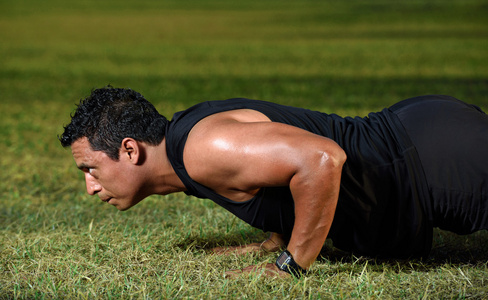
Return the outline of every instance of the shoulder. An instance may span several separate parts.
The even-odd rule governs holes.
[[[209,173],[215,176],[220,172],[228,176],[231,169],[235,170],[238,166],[234,158],[239,155],[244,151],[247,138],[253,134],[251,128],[245,125],[260,123],[271,123],[268,117],[257,111],[246,109],[233,110],[217,113],[206,117],[195,124],[189,133],[183,153],[184,162],[188,173],[193,179],[203,177],[208,177]]]
[[[183,153],[183,158],[186,170],[192,179],[211,188],[216,188],[212,185],[218,185],[223,189],[237,188],[238,185],[236,176],[242,168],[245,160],[244,157],[249,137],[253,134],[253,128],[245,125],[261,123],[272,123],[264,114],[253,110],[245,109],[239,109],[230,111],[222,112],[211,115],[199,121],[191,130],[188,136]]]
[[[239,110],[234,110],[217,113],[204,118],[195,124],[189,133],[187,141],[186,149],[198,148],[205,145],[215,144],[216,140],[226,140],[230,142],[233,140],[237,141],[242,140],[242,134],[246,133],[245,131],[249,124],[256,123],[271,123],[271,120],[265,115],[257,111],[249,109],[237,109]]]

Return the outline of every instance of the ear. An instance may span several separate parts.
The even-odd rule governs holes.
[[[124,160],[128,161],[134,165],[139,164],[142,158],[142,153],[143,149],[141,144],[132,138],[124,138],[121,144],[121,146],[119,154],[120,160]]]

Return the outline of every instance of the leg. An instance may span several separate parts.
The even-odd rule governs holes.
[[[431,198],[431,204],[433,211],[433,224],[438,227],[458,233],[469,233],[482,229],[488,229],[488,116],[477,107],[448,96],[424,96],[405,100],[390,108],[400,119],[416,148],[424,170]]]

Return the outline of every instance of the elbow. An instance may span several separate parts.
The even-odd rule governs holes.
[[[327,151],[323,151],[321,154],[322,159],[321,157],[322,164],[328,167],[328,169],[335,169],[342,170],[342,168],[347,159],[347,156],[345,152],[342,148],[337,145],[338,146],[333,148],[335,149],[331,149]]]
[[[338,147],[338,150],[335,159],[337,166],[339,166],[341,169],[342,167],[346,161],[347,160],[347,156],[345,152],[342,148]]]

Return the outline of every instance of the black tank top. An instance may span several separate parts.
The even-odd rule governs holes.
[[[207,116],[220,112],[239,109],[251,109],[263,113],[272,121],[292,125],[334,140],[343,148],[348,157],[343,169],[339,200],[329,237],[338,248],[360,254],[393,257],[422,256],[427,254],[430,250],[432,238],[432,227],[429,221],[429,211],[424,174],[415,149],[397,117],[387,109],[364,118],[340,117],[334,114],[329,114],[257,100],[237,98],[227,100],[203,102],[181,112],[175,114],[166,129],[166,144],[168,157],[176,173],[187,188],[187,194],[212,200],[252,226],[267,231],[284,234],[289,239],[294,225],[294,202],[288,187],[271,187],[263,188],[250,200],[243,202],[235,202],[192,180],[186,171],[183,160],[183,152],[188,134],[196,123]]]

